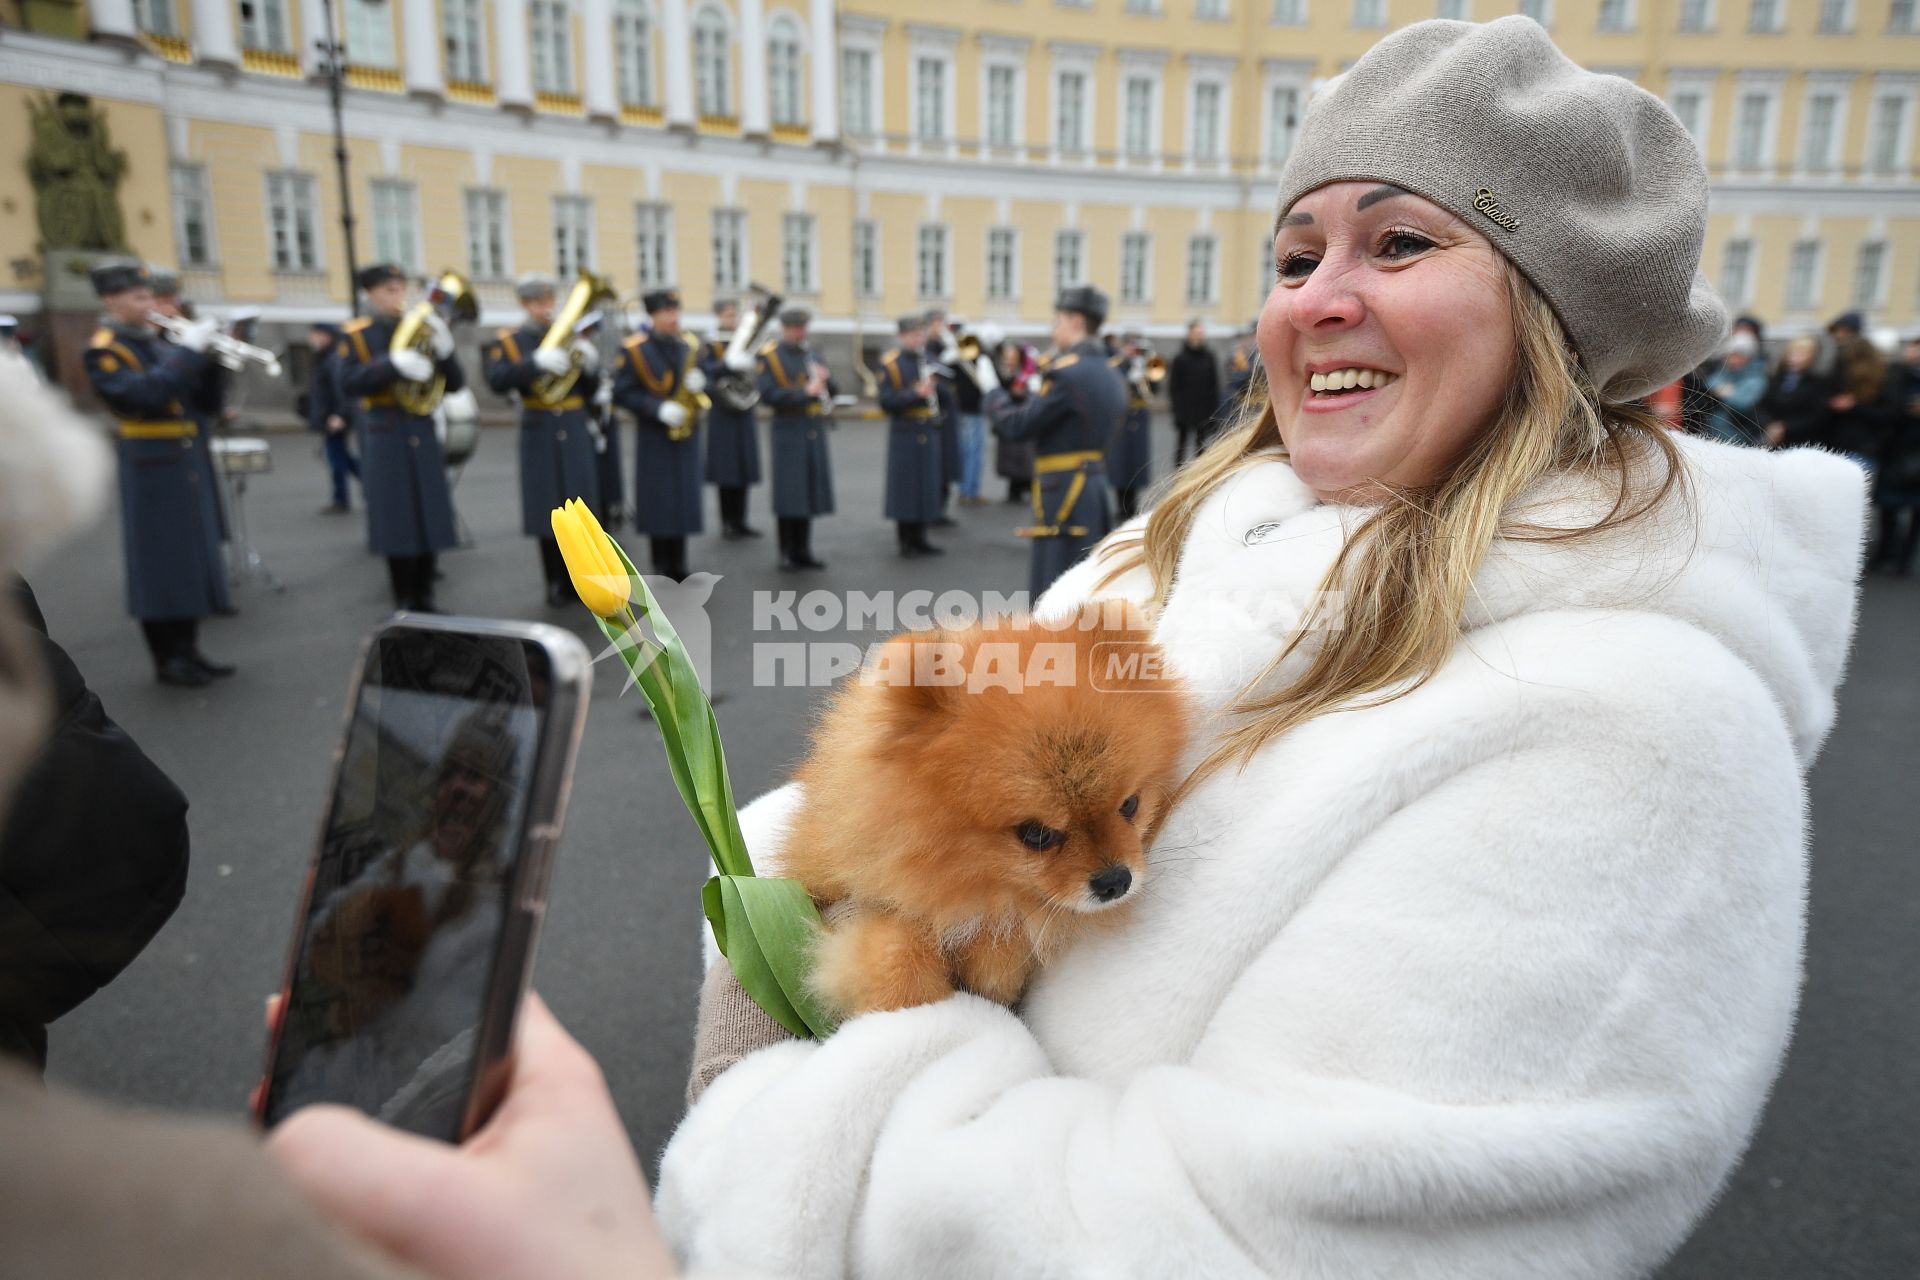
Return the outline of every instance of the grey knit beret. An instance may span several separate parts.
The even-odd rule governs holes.
[[[1432,19],[1408,26],[1380,41],[1311,105],[1279,181],[1280,214],[1313,188],[1338,181],[1375,181],[1400,186],[1446,209],[1486,236],[1546,297],[1573,341],[1589,377],[1608,399],[1631,400],[1674,380],[1717,349],[1728,326],[1727,308],[1699,270],[1708,200],[1707,176],[1698,146],[1661,100],[1621,77],[1587,72],[1561,53],[1538,23],[1517,14],[1484,24]]]

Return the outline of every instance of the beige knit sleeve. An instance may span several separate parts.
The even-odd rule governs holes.
[[[686,1091],[689,1106],[697,1102],[710,1083],[736,1061],[759,1049],[794,1037],[759,1008],[747,994],[724,959],[719,959],[708,968],[700,999],[692,1068]]]

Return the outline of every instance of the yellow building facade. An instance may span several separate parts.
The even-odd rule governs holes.
[[[1433,16],[1487,20],[1516,10],[1510,0],[585,0],[95,0],[88,4],[0,6],[0,159],[17,178],[0,204],[0,308],[32,313],[40,293],[34,205],[24,177],[30,97],[71,90],[99,103],[130,165],[120,198],[134,249],[182,271],[192,294],[211,306],[248,304],[287,325],[340,316],[348,293],[323,44],[330,11],[347,67],[344,118],[358,259],[396,258],[425,274],[453,266],[475,278],[491,318],[511,314],[513,275],[595,267],[627,293],[676,283],[698,321],[714,300],[757,280],[815,308],[823,334],[879,329],[893,314],[932,305],[1029,333],[1045,326],[1056,287],[1085,279],[1114,296],[1114,322],[1170,337],[1195,315],[1222,332],[1253,316],[1267,288],[1272,189],[1309,93],[1394,27]],[[1572,58],[1660,93],[1701,142],[1715,184],[1704,269],[1737,306],[1790,333],[1857,307],[1874,327],[1920,328],[1919,3],[1915,0],[1522,0]]]

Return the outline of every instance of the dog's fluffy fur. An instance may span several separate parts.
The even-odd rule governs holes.
[[[842,1015],[934,1002],[959,986],[1005,1004],[1018,998],[1032,971],[1082,928],[1122,917],[1147,878],[1145,846],[1173,788],[1187,733],[1185,698],[1167,678],[1137,615],[1091,610],[1066,629],[1047,629],[1020,619],[1002,625],[907,633],[888,642],[860,676],[848,681],[824,714],[798,778],[807,801],[795,818],[785,867],[826,910],[829,926],[816,952],[813,979],[816,994]]]

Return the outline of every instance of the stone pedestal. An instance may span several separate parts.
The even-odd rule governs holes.
[[[82,357],[99,322],[100,308],[88,274],[98,262],[127,255],[75,249],[56,249],[43,252],[43,293],[40,319],[45,335],[44,358],[48,378],[65,388],[77,406],[88,411],[102,408],[86,377]]]

